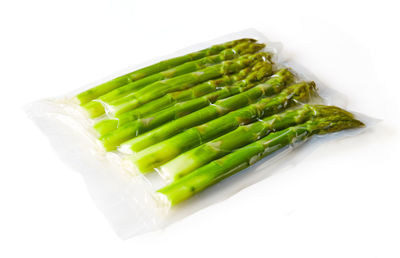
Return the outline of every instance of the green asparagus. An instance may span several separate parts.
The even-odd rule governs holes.
[[[111,103],[107,103],[105,106],[108,113],[115,116],[149,102],[171,92],[182,90],[193,87],[195,85],[211,79],[219,77],[222,75],[234,73],[259,61],[264,60],[270,57],[270,54],[266,53],[259,53],[252,55],[243,55],[236,59],[222,62],[222,63],[207,67],[198,71],[186,74],[169,79],[153,83],[144,88]]]
[[[184,130],[201,124],[216,118],[234,110],[238,109],[256,101],[265,96],[269,96],[279,92],[293,79],[293,75],[286,68],[279,71],[270,79],[265,83],[259,85],[249,90],[231,97],[217,101],[214,105],[208,106],[183,117],[170,122],[139,136],[132,139],[122,144],[119,149],[121,152],[130,153],[140,151],[156,143],[164,140]]]
[[[254,164],[262,158],[271,154],[293,143],[305,140],[315,134],[325,134],[363,126],[363,123],[350,116],[342,114],[339,114],[327,117],[323,117],[308,121],[306,123],[292,127],[270,134],[263,138],[257,141],[239,149],[223,157],[197,169],[191,173],[185,176],[171,184],[157,191],[157,192],[163,196],[163,199],[167,199],[170,205],[175,205],[183,201],[226,178]]]
[[[212,161],[232,152],[236,149],[253,142],[263,137],[272,132],[281,130],[294,125],[303,123],[311,118],[331,113],[329,114],[344,112],[340,109],[333,106],[309,105],[306,104],[300,108],[293,110],[286,111],[282,113],[270,116],[260,121],[247,125],[240,126],[235,130],[213,140],[203,144],[180,155],[160,167],[159,171],[164,178],[169,181],[174,181],[180,178],[194,170]]]
[[[107,134],[100,138],[106,150],[112,150],[119,146],[123,142],[172,120],[176,119],[209,105],[220,99],[226,98],[244,91],[252,87],[268,76],[272,73],[272,65],[268,62],[264,62],[263,69],[257,70],[249,74],[247,78],[238,82],[235,86],[229,86],[223,87],[216,91],[208,94],[202,97],[193,99],[182,103],[179,103],[171,107],[149,115],[137,120],[124,124],[116,130]]]
[[[136,168],[142,173],[146,173],[174,158],[180,154],[190,149],[235,129],[242,124],[247,124],[267,116],[283,111],[285,108],[298,103],[309,101],[310,97],[314,94],[315,86],[314,82],[308,83],[303,82],[298,84],[291,85],[275,97],[264,98],[255,103],[227,114],[209,122],[196,127],[191,128],[175,136],[147,148],[137,153],[131,159]]]
[[[249,81],[261,80],[264,76],[269,74],[270,68],[271,66],[269,61],[261,61],[251,67],[246,67],[237,73],[230,75],[224,75],[223,77],[205,82],[188,89],[169,93],[160,98],[145,104],[137,108],[110,119],[103,119],[94,125],[94,129],[98,132],[99,136],[103,136],[108,133],[127,123],[147,116],[156,112],[172,106],[177,103],[197,98],[217,90],[221,87],[233,85],[242,87],[244,85]]]
[[[171,68],[187,62],[195,60],[208,56],[217,54],[226,49],[231,48],[241,43],[248,42],[255,42],[255,39],[249,39],[245,38],[241,39],[232,41],[212,46],[209,48],[205,49],[182,56],[177,57],[162,61],[157,63],[140,69],[125,75],[119,77],[107,82],[92,88],[77,95],[76,98],[80,104],[84,104],[114,89],[124,85],[131,82],[141,79],[148,76]]]
[[[167,185],[155,192],[155,198],[171,206],[176,205],[228,177],[254,164],[262,159],[284,148],[296,146],[316,134],[321,135],[364,126],[362,122],[354,118],[353,114],[334,106],[305,104],[311,101],[313,96],[317,97],[315,82],[301,82],[286,68],[278,71],[271,75],[276,67],[272,62],[272,53],[260,52],[266,45],[248,37],[220,44],[195,52],[161,61],[113,79],[76,95],[72,101],[79,104],[82,111],[90,118],[96,135],[106,151],[118,150],[123,156],[137,172],[146,173],[156,170]]]
[[[237,45],[233,48],[227,49],[216,55],[205,57],[194,61],[188,62],[165,71],[151,75],[139,80],[127,84],[111,91],[90,102],[83,105],[83,106],[92,118],[102,115],[105,111],[102,103],[110,103],[113,101],[123,97],[156,82],[203,69],[208,66],[214,65],[226,60],[231,60],[243,54],[252,54],[264,48],[264,44],[250,42],[246,42]]]

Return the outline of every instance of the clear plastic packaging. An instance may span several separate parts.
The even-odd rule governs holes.
[[[324,141],[354,135],[364,131],[358,128],[322,135],[333,122],[323,120],[329,125],[311,138],[310,129],[315,127],[308,120],[325,112],[318,104],[333,105],[344,108],[346,104],[345,98],[320,82],[304,68],[282,57],[282,44],[271,42],[255,30],[246,30],[193,46],[175,53],[123,71],[100,82],[106,82],[111,79],[165,59],[175,58],[174,68],[161,65],[158,69],[163,72],[147,76],[145,81],[127,81],[123,77],[110,86],[120,90],[108,95],[103,92],[96,92],[100,97],[90,102],[86,94],[82,97],[89,108],[85,109],[77,102],[76,95],[100,83],[89,85],[61,97],[42,100],[27,105],[26,111],[47,136],[62,160],[83,176],[96,204],[105,215],[119,236],[125,238],[162,228],[211,204],[224,199],[269,175],[271,170],[276,171],[296,155],[287,155],[306,141],[308,148],[314,148]],[[242,38],[253,38],[258,42],[245,42],[226,49],[208,48],[213,45]],[[368,126],[377,121],[361,114],[355,114],[356,118]],[[179,57],[205,48],[210,56],[204,56],[204,50],[192,55],[190,60]],[[286,67],[294,76],[283,86]],[[163,90],[163,83],[174,80],[173,89]],[[143,90],[150,83],[158,87],[150,93]],[[261,48],[259,43],[266,43],[265,54],[258,52]],[[220,72],[219,76],[203,77],[209,72]],[[246,102],[242,103],[240,96],[246,94]],[[190,198],[176,205],[171,205],[186,198]],[[305,91],[304,95],[298,94],[300,88]],[[140,71],[133,76],[144,76]],[[172,187],[166,185],[180,181]],[[257,60],[257,65],[247,65]],[[119,130],[117,136],[111,133]],[[178,79],[185,75],[183,82]],[[231,144],[228,139],[236,139]],[[276,100],[280,95],[282,102]]]

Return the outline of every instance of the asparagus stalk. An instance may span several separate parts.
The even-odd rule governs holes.
[[[123,142],[172,120],[176,119],[183,116],[207,106],[213,103],[219,99],[223,99],[244,91],[252,87],[272,73],[272,65],[268,62],[264,62],[263,69],[257,70],[249,74],[247,78],[235,84],[237,86],[229,86],[220,88],[218,91],[210,93],[202,97],[194,99],[181,103],[176,104],[176,105],[145,117],[125,124],[120,127],[116,130],[107,134],[100,138],[107,151],[112,150],[119,146]]]
[[[166,70],[184,63],[202,58],[208,56],[217,54],[226,49],[231,48],[241,43],[248,42],[255,42],[255,39],[250,39],[244,38],[212,46],[209,48],[205,49],[185,55],[165,60],[149,66],[140,69],[125,75],[116,78],[112,80],[92,88],[77,95],[76,97],[80,104],[84,104],[114,89],[136,80],[138,80],[150,75]]]
[[[132,162],[139,171],[143,173],[151,172],[155,168],[167,162],[176,157],[180,154],[190,149],[235,129],[242,124],[247,124],[267,116],[283,111],[285,108],[300,102],[305,102],[309,100],[310,96],[314,94],[315,86],[314,82],[308,83],[303,82],[298,84],[291,85],[276,96],[262,99],[255,103],[227,114],[209,122],[196,127],[191,128],[166,140],[162,141],[139,152],[131,158]]]
[[[271,154],[287,146],[296,142],[303,141],[315,134],[325,134],[363,126],[363,123],[355,119],[351,116],[343,114],[338,114],[327,117],[323,117],[311,120],[303,124],[288,128],[278,132],[272,133],[261,139],[244,147],[240,148],[233,152],[223,157],[197,169],[188,175],[157,191],[168,200],[171,205],[175,205],[183,201],[226,178],[254,164],[262,158]]]
[[[127,123],[137,119],[146,117],[151,114],[169,107],[173,106],[174,104],[200,97],[215,91],[221,87],[231,85],[243,87],[245,85],[250,81],[260,80],[265,76],[269,74],[271,65],[269,61],[262,61],[251,67],[246,67],[237,73],[230,75],[224,75],[223,77],[202,83],[192,88],[180,91],[169,93],[160,98],[145,104],[135,109],[122,114],[114,118],[108,119],[104,119],[95,124],[94,129],[98,132],[101,137],[108,133]]]
[[[167,79],[203,69],[208,66],[217,64],[226,60],[231,60],[243,54],[252,54],[262,49],[266,45],[250,42],[245,42],[232,47],[234,48],[227,49],[216,55],[206,57],[183,64],[162,72],[154,74],[127,84],[111,91],[88,103],[83,106],[92,118],[102,115],[105,111],[102,103],[109,103],[145,87],[155,82]]]
[[[279,92],[293,79],[293,75],[286,69],[282,69],[273,75],[274,76],[265,83],[260,84],[249,90],[231,97],[217,101],[214,105],[208,106],[185,116],[170,122],[126,142],[121,145],[119,149],[121,152],[128,153],[138,152],[156,143],[164,140],[184,130],[201,124],[216,118],[234,110],[238,109],[256,101],[265,96],[269,96]]]
[[[329,115],[338,114],[347,114],[342,109],[332,106],[310,105],[307,104],[297,109],[286,111],[282,113],[270,116],[260,121],[247,125],[240,126],[235,130],[213,140],[205,143],[178,156],[174,159],[166,163],[158,170],[163,177],[168,181],[175,181],[196,169],[212,161],[232,152],[236,149],[251,143],[263,137],[272,132],[282,130],[288,127],[303,123],[313,118]]]
[[[182,90],[190,88],[199,83],[215,78],[219,77],[222,75],[234,73],[259,61],[269,59],[269,53],[258,53],[253,55],[243,55],[236,59],[220,63],[197,71],[154,83],[125,97],[106,105],[106,109],[110,115],[115,116],[149,102],[171,92]]]

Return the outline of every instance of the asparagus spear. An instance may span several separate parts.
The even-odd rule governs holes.
[[[259,85],[249,90],[231,97],[217,101],[214,105],[208,106],[183,117],[177,119],[130,140],[122,144],[119,149],[121,152],[130,153],[140,151],[156,143],[164,140],[184,130],[211,120],[223,115],[231,111],[238,109],[256,101],[265,96],[269,96],[277,93],[283,89],[287,83],[288,83],[293,79],[293,75],[286,69],[282,69],[275,74],[265,83]]]
[[[102,136],[129,122],[133,121],[137,119],[147,117],[147,116],[156,112],[172,106],[177,103],[197,98],[214,91],[223,86],[232,85],[243,87],[249,81],[261,80],[265,75],[269,74],[271,65],[270,65],[269,61],[262,61],[251,67],[246,67],[237,73],[230,75],[224,75],[223,77],[202,83],[192,88],[180,91],[169,93],[160,98],[145,104],[135,109],[122,114],[114,118],[108,119],[104,119],[95,124],[94,129]]]
[[[255,42],[255,39],[245,39],[241,39],[232,41],[212,46],[209,48],[201,50],[197,52],[190,53],[186,55],[177,57],[162,61],[157,63],[140,69],[125,75],[116,78],[112,80],[92,88],[77,95],[76,97],[80,104],[84,104],[114,89],[136,80],[138,80],[150,75],[166,70],[184,63],[202,58],[208,56],[217,54],[226,49],[231,48],[241,43],[248,42]]]
[[[227,49],[216,55],[206,57],[183,64],[162,72],[154,74],[127,84],[111,91],[90,102],[83,105],[83,106],[92,118],[102,115],[105,111],[102,103],[109,103],[145,87],[155,82],[163,80],[203,69],[208,66],[217,64],[223,61],[236,58],[242,54],[252,54],[262,49],[266,45],[250,42],[245,42],[232,47],[234,48]]]
[[[295,104],[299,102],[305,102],[309,100],[311,95],[314,94],[315,86],[314,82],[308,83],[304,83],[295,84],[290,86],[274,97],[265,98],[253,104],[227,114],[209,122],[196,127],[191,128],[175,136],[147,148],[137,153],[130,159],[136,168],[143,173],[146,173],[176,157],[180,154],[190,149],[235,129],[242,124],[247,124],[262,118],[282,111],[287,107]]]
[[[294,110],[289,110],[282,113],[270,116],[260,121],[247,125],[240,126],[235,130],[213,140],[205,143],[178,156],[174,159],[166,163],[158,170],[165,179],[169,181],[174,181],[184,176],[194,170],[212,161],[232,152],[236,149],[253,142],[263,137],[272,132],[281,130],[294,125],[303,123],[312,118],[336,114],[346,114],[346,112],[339,108],[333,106],[311,105],[306,105]]]
[[[115,116],[127,111],[131,110],[139,106],[161,97],[167,93],[190,88],[199,83],[221,76],[221,75],[234,73],[259,61],[269,59],[269,53],[258,53],[253,55],[243,55],[236,59],[220,63],[197,71],[154,83],[125,97],[106,105],[106,110],[111,114]]]
[[[321,117],[307,122],[303,124],[288,128],[278,132],[272,133],[257,141],[239,149],[223,157],[197,169],[190,174],[159,190],[157,192],[163,195],[168,200],[171,205],[175,205],[189,198],[197,193],[202,191],[208,187],[254,164],[262,158],[271,154],[293,143],[305,140],[315,134],[325,134],[363,126],[363,123],[348,115],[342,114],[338,114],[327,117]]]
[[[183,116],[207,106],[219,99],[223,99],[244,91],[252,87],[268,76],[272,73],[272,65],[268,62],[264,62],[264,69],[257,70],[252,73],[245,79],[239,82],[234,86],[221,87],[218,91],[210,93],[202,97],[194,99],[181,103],[176,104],[176,105],[145,117],[125,124],[120,127],[116,130],[107,134],[100,138],[107,151],[112,150],[119,146],[123,142],[172,120],[176,119]]]

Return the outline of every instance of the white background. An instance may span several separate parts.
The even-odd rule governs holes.
[[[210,1],[160,1],[96,0],[88,1],[2,0],[0,6],[1,139],[0,200],[0,257],[277,257],[400,257],[400,184],[399,147],[400,110],[399,98],[400,18],[396,1],[265,1]],[[382,119],[381,123],[358,136],[328,143],[306,156],[303,160],[244,190],[227,200],[207,208],[161,231],[144,235],[125,241],[120,240],[94,205],[80,176],[69,169],[57,158],[44,135],[25,115],[22,109],[24,104],[40,98],[58,95],[84,85],[129,66],[206,40],[251,27],[258,29],[273,41],[282,41],[288,56],[309,69],[324,82],[348,97],[350,109]]]

